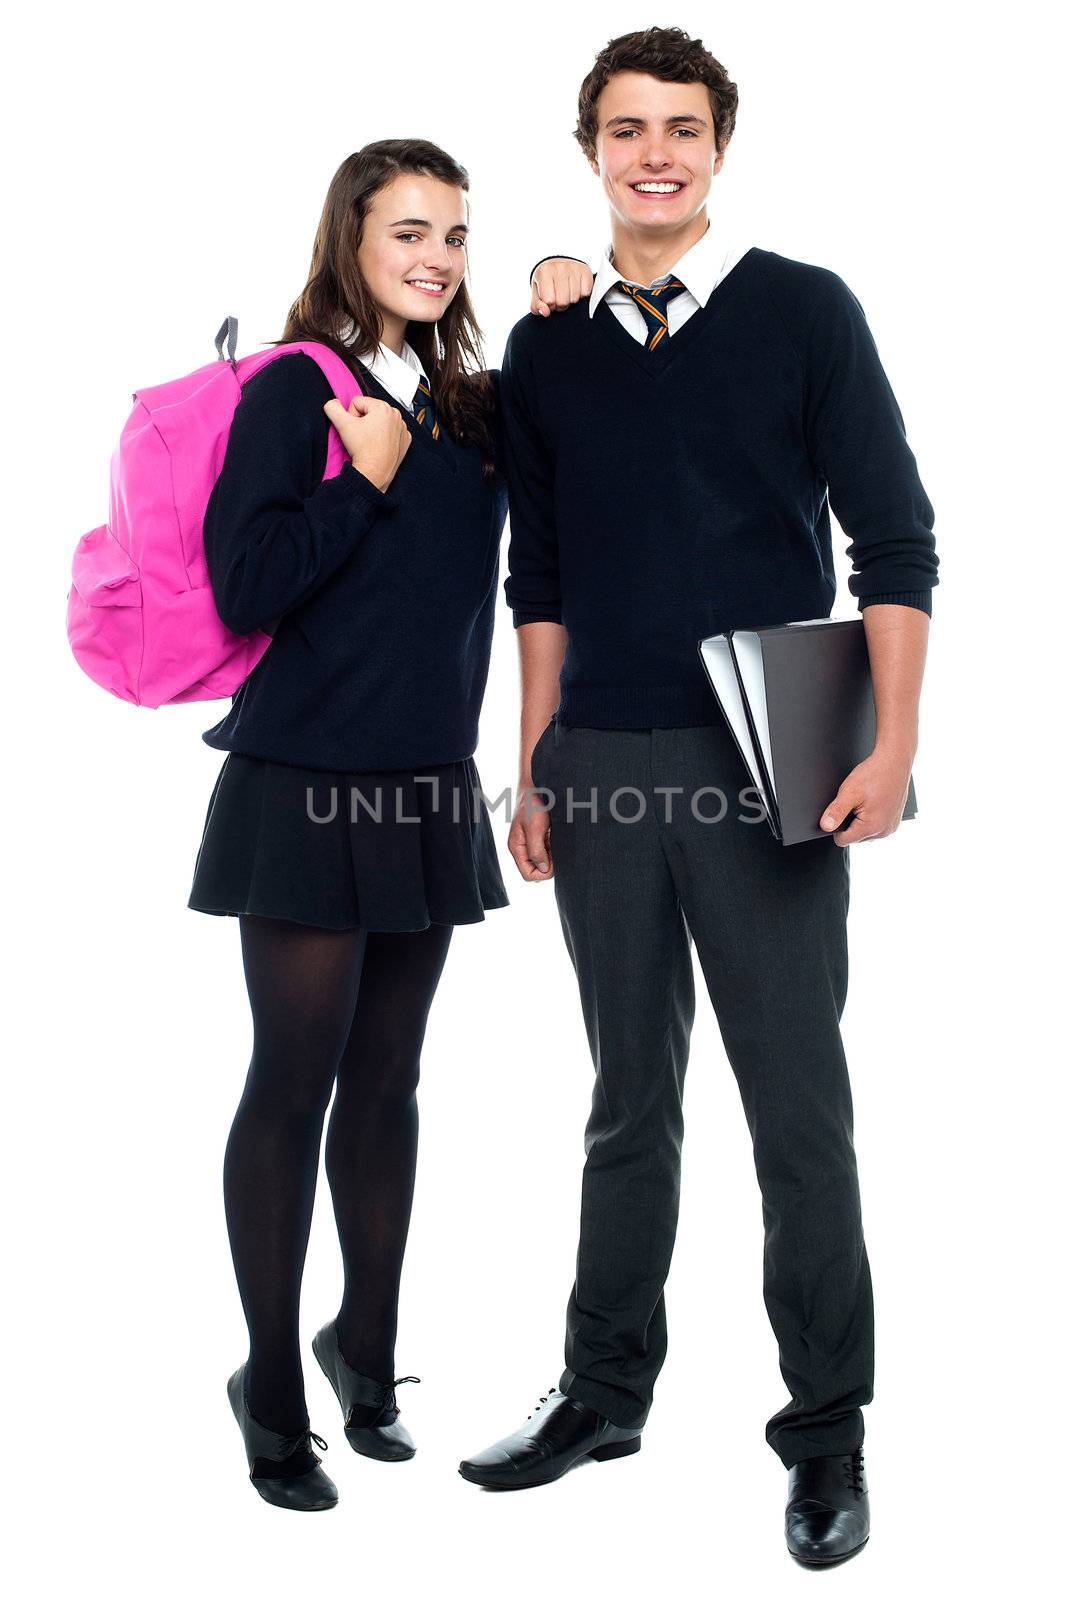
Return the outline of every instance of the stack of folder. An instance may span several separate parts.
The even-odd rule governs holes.
[[[822,618],[750,630],[734,630],[702,640],[698,649],[711,685],[765,809],[774,836],[786,845],[833,836],[820,827],[820,818],[849,773],[873,751],[876,735],[875,702],[863,619]],[[916,816],[916,797],[911,776],[903,820]]]

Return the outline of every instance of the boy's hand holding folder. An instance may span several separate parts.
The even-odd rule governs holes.
[[[732,630],[700,641],[700,656],[714,692],[764,806],[772,832],[785,846],[831,835],[838,846],[894,832],[900,821],[916,816],[916,799],[910,769],[913,753],[891,743],[878,743],[873,685],[863,619],[816,619],[748,630]]]
[[[833,834],[835,843],[840,847],[893,833],[903,818],[908,798],[912,760],[907,752],[878,749],[850,771],[820,820],[821,829]],[[849,826],[843,826],[849,816]]]

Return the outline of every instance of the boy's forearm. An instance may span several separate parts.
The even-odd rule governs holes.
[[[874,693],[877,728],[876,747],[897,749],[913,756],[917,749],[919,702],[927,651],[930,620],[924,611],[908,605],[879,603],[866,606],[863,613]]]
[[[521,691],[519,782],[522,787],[531,787],[530,759],[532,751],[559,705],[559,679],[569,637],[564,626],[551,622],[524,623],[516,629],[518,639]]]

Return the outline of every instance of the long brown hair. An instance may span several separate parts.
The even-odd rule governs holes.
[[[372,199],[376,193],[400,174],[427,175],[468,192],[469,173],[436,145],[426,140],[388,139],[368,144],[345,159],[331,180],[315,238],[307,282],[288,314],[280,343],[312,339],[328,345],[345,361],[368,354],[379,345],[383,330],[382,315],[359,270],[357,254]],[[484,476],[490,481],[494,476],[493,389],[484,363],[482,331],[475,319],[465,276],[446,310],[436,323],[409,322],[406,338],[424,365],[442,427],[460,444],[478,446],[484,457]],[[343,342],[343,330],[350,319],[357,335],[349,345]]]

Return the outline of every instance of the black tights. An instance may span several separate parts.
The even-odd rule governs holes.
[[[336,1089],[326,1137],[326,1165],[344,1266],[344,1294],[337,1320],[338,1346],[351,1367],[373,1378],[392,1379],[398,1293],[414,1188],[418,1132],[416,1092],[424,1030],[452,935],[449,924],[407,934],[333,930],[251,915],[240,916],[243,958],[254,1027],[252,1060],[224,1155],[224,1201],[232,1255],[251,1343],[246,1379],[249,1410],[262,1424],[285,1434],[300,1432],[309,1425],[299,1344],[300,1291],[314,1200],[324,1117],[335,1083]]]

